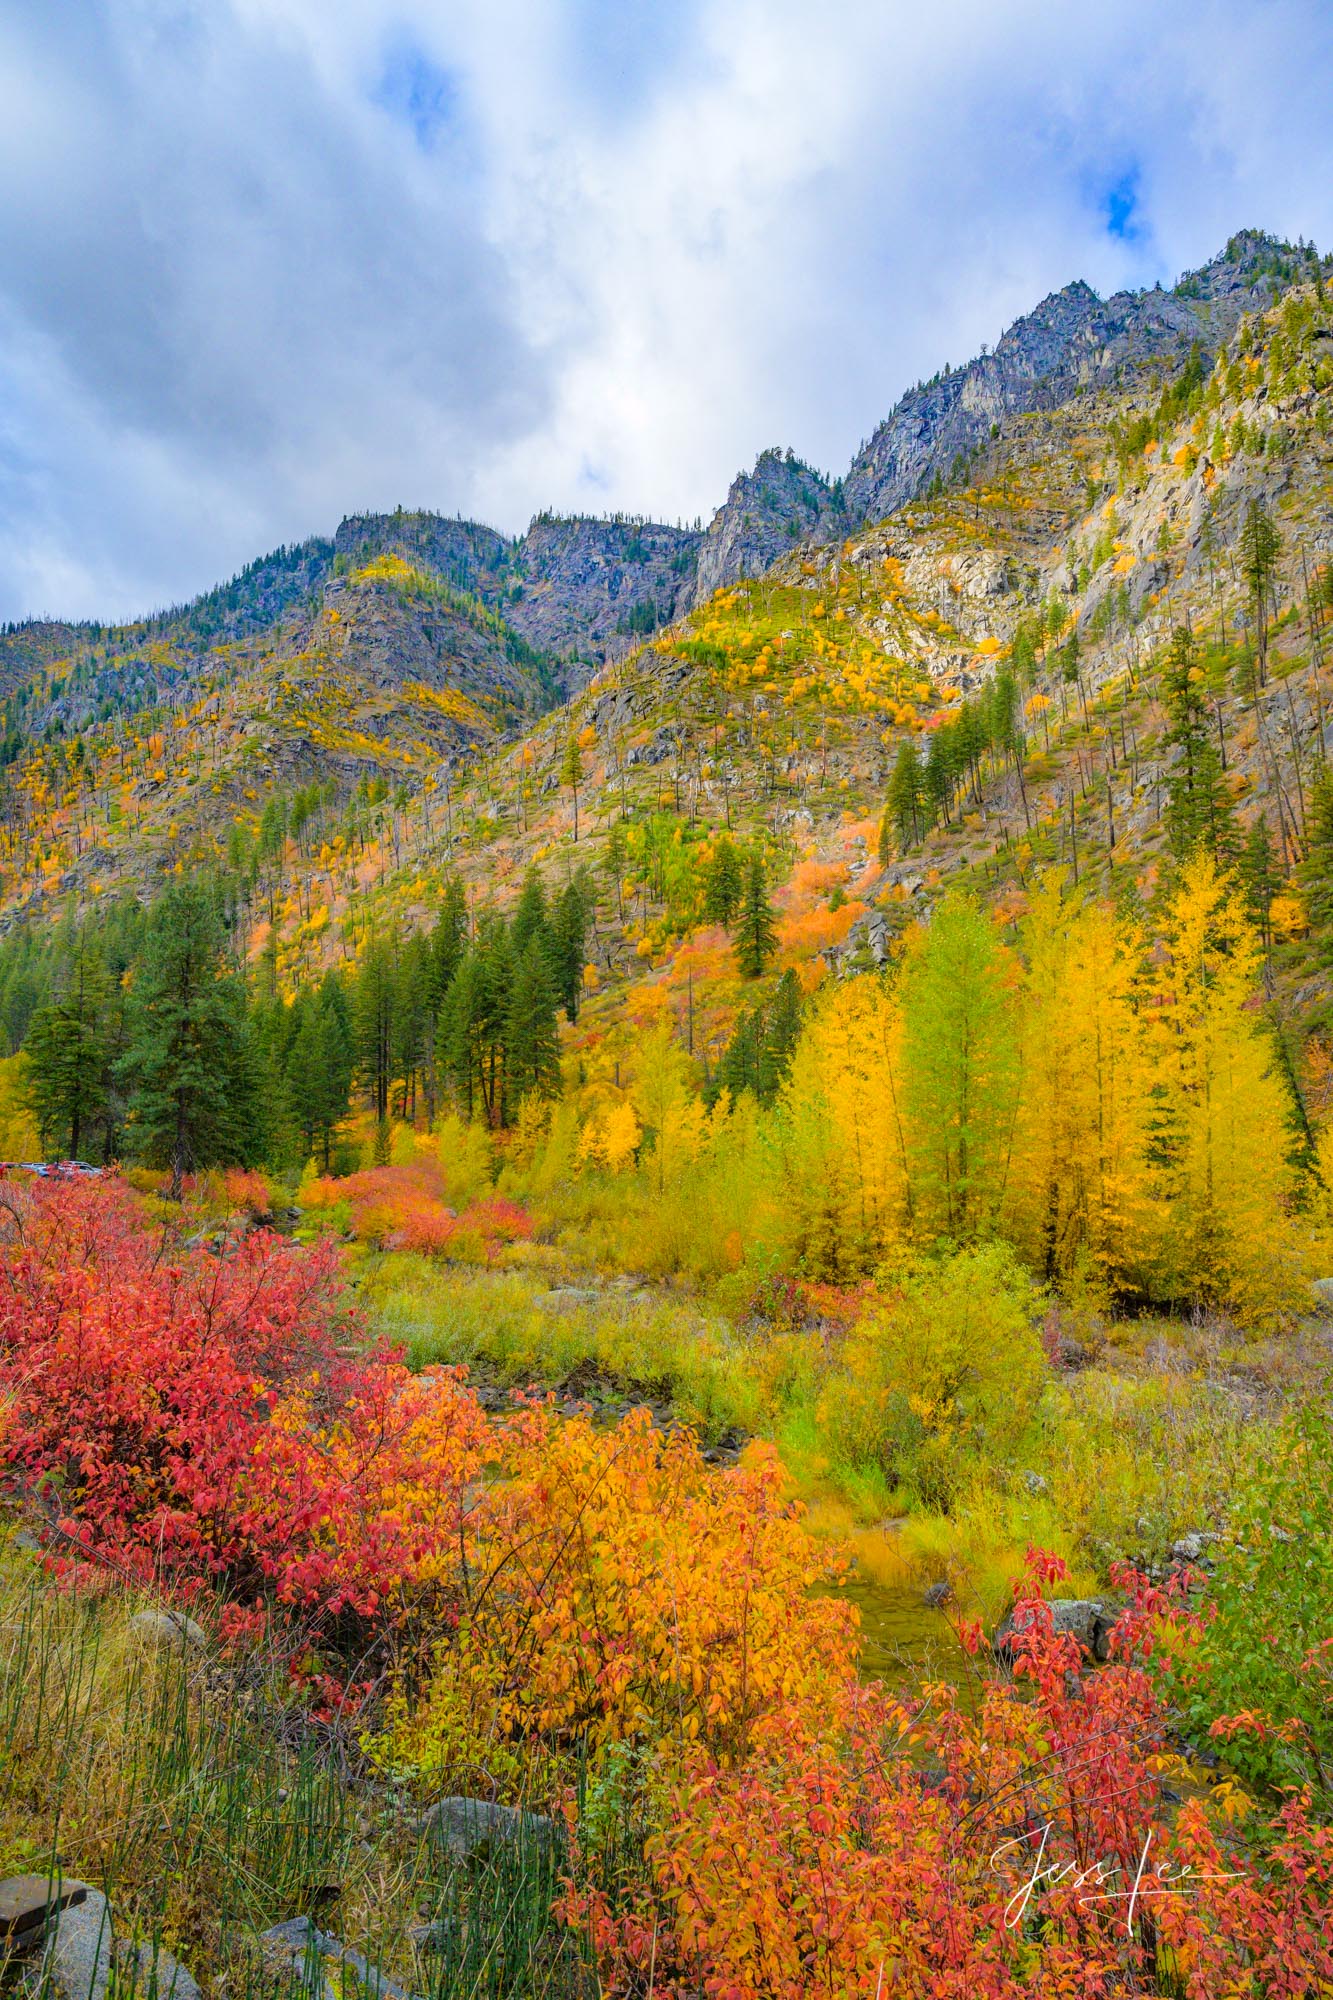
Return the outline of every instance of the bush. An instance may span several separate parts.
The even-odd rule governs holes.
[[[843,1463],[876,1465],[888,1479],[910,1488],[925,1504],[947,1510],[982,1456],[994,1463],[1012,1453],[1034,1413],[1046,1377],[1045,1359],[1033,1317],[1037,1291],[1004,1245],[963,1251],[912,1271],[895,1300],[856,1327],[845,1344],[841,1369],[829,1380],[819,1404],[819,1424],[833,1458]]]
[[[1198,1635],[1176,1660],[1175,1677],[1189,1723],[1229,1743],[1228,1758],[1244,1776],[1266,1784],[1312,1784],[1326,1799],[1333,1794],[1333,1464],[1329,1452],[1330,1399],[1327,1391],[1286,1415],[1265,1454],[1253,1460],[1234,1492],[1224,1546]]]

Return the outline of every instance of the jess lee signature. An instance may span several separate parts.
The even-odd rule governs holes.
[[[1132,1933],[1136,1909],[1141,1902],[1172,1895],[1187,1895],[1196,1883],[1234,1879],[1239,1871],[1203,1874],[1183,1863],[1173,1874],[1170,1862],[1149,1874],[1149,1860],[1155,1829],[1146,1834],[1132,1882],[1119,1863],[1104,1858],[1081,1868],[1073,1861],[1043,1865],[1054,1825],[1050,1823],[1002,1843],[991,1856],[991,1869],[1000,1873],[1005,1855],[1037,1841],[1030,1874],[1006,1904],[1005,1927],[1014,1928],[1021,1922],[1035,1893],[1043,1887],[1069,1886],[1077,1891],[1080,1904],[1099,1902],[1124,1902],[1126,1906],[1126,1931]],[[1107,1887],[1118,1880],[1126,1886]]]

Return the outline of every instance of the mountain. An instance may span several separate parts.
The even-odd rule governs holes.
[[[752,472],[737,475],[722,506],[713,517],[700,546],[692,601],[697,604],[742,576],[758,576],[800,540],[828,541],[847,521],[842,495],[827,479],[795,457],[790,449],[771,448],[760,455]]]
[[[1197,632],[1239,812],[1262,816],[1288,868],[1302,851],[1325,708],[1322,595],[1333,558],[1333,338],[1320,263],[1251,233],[1174,289],[1104,301],[1073,285],[1015,324],[994,352],[906,396],[839,486],[776,450],[739,478],[705,533],[628,520],[537,518],[520,539],[429,513],[348,516],[333,536],[277,551],[193,604],[123,628],[32,623],[0,636],[0,923],[124,882],[142,889],[173,862],[226,864],[235,827],[255,829],[270,798],[303,792],[303,844],[281,859],[290,893],[310,902],[311,853],[321,852],[320,905],[354,926],[428,910],[449,867],[500,897],[528,864],[603,863],[608,827],[623,819],[633,836],[614,916],[598,933],[599,976],[665,981],[703,947],[690,855],[722,831],[762,844],[779,879],[783,916],[828,963],[887,935],[934,878],[983,872],[990,893],[1052,859],[1148,879],[1166,849],[1162,812],[1174,756],[1157,663],[1175,625]],[[919,842],[878,841],[903,746],[919,758],[989,701],[1002,669],[1021,702],[1001,750],[985,732],[963,754],[967,783]],[[1275,671],[1259,691],[1244,678],[1255,615],[1236,553],[1252,505],[1272,515],[1282,549],[1270,587]],[[579,743],[578,843],[566,775],[570,738]]]

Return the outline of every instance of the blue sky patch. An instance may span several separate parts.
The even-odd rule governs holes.
[[[439,66],[414,41],[396,44],[386,58],[380,78],[372,94],[373,100],[412,132],[420,149],[429,152],[457,113],[460,95],[458,80],[449,71]]]

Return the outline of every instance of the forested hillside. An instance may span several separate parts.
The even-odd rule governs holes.
[[[1248,231],[1170,292],[1055,294],[976,360],[909,391],[836,482],[776,449],[738,478],[708,529],[539,515],[520,541],[429,513],[348,516],[332,538],[281,550],[194,604],[126,628],[28,624],[0,637],[0,1153],[109,1170],[13,1178],[0,1199],[0,1444],[33,1547],[0,1567],[16,1647],[0,1667],[16,1770],[0,1823],[19,1858],[27,1824],[119,1899],[155,1965],[165,1937],[232,1995],[345,1963],[328,1914],[400,1983],[358,1967],[365,1993],[647,1995],[1311,1996],[1328,1988],[1332,1494],[1326,1445],[1333,1203],[1333,264]],[[70,1622],[90,1576],[184,1610],[143,1713],[122,1600],[102,1581],[85,1629]],[[103,1785],[132,1841],[77,1802]],[[50,1710],[57,1656],[87,1699]]]

